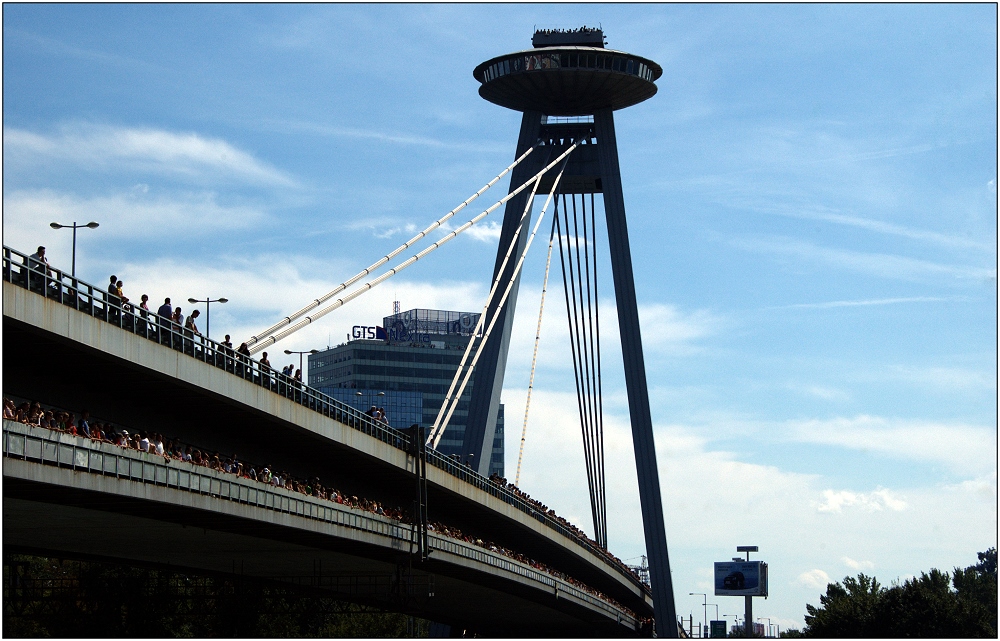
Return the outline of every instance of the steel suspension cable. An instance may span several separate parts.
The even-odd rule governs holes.
[[[595,471],[595,479],[594,492],[596,497],[595,502],[598,508],[599,531],[596,538],[604,548],[607,544],[607,523],[603,452],[600,446],[601,438],[597,413],[597,396],[594,333],[594,317],[590,279],[590,250],[593,245],[588,232],[586,203],[585,196],[581,195],[580,203],[583,234],[583,252],[577,244],[577,255],[578,261],[582,252],[584,266],[581,272],[578,262],[578,274],[581,279],[580,295],[581,307],[587,309],[581,329],[587,332],[583,337],[584,351],[586,358],[584,362],[584,374],[586,378],[587,402],[589,417],[593,463]],[[586,304],[583,301],[584,286],[586,290]],[[576,224],[576,213],[574,209],[574,224]]]
[[[595,349],[597,357],[596,374],[596,381],[598,406],[597,411],[599,440],[598,444],[601,467],[600,473],[601,493],[606,502],[606,477],[604,473],[604,445],[602,375],[601,364],[598,281],[596,231],[595,196],[591,194],[591,224],[594,240],[592,244],[593,252],[594,276],[594,300],[595,312],[594,317],[596,325],[596,345]],[[605,539],[605,548],[608,543]]]
[[[587,318],[585,314],[586,309],[583,300],[584,276],[581,264],[580,238],[576,200],[575,194],[572,199],[574,243],[573,247],[576,260],[576,282],[579,286],[574,296],[578,296],[578,301],[573,301],[578,313],[576,329],[578,344],[581,385],[583,392],[581,404],[583,408],[583,414],[580,419],[586,425],[592,469],[594,470],[594,483],[591,489],[594,495],[594,502],[596,509],[594,514],[595,538],[600,544],[601,539],[602,525],[600,517],[600,503],[601,499],[597,491],[599,484],[598,469],[595,451],[596,437],[594,433],[591,409],[591,396],[589,366],[589,351],[586,338],[587,332]]]
[[[533,384],[536,367],[540,333],[548,281],[556,227],[557,215],[554,215],[548,248],[539,312],[533,351],[525,409],[515,481],[514,485],[519,487],[519,480],[523,456]],[[556,206],[558,210],[558,200]]]
[[[524,183],[486,210],[419,253],[367,283],[323,309],[306,317],[294,325],[259,342],[249,350],[253,354],[282,339],[349,302],[405,269],[454,238],[513,198],[565,158],[577,147],[579,143],[573,143],[567,150]]]
[[[604,430],[603,401],[601,394],[600,350],[595,340],[595,326],[599,321],[599,311],[597,307],[597,230],[594,214],[594,195],[591,193],[590,214],[590,236],[588,241],[587,228],[587,208],[584,196],[580,196],[580,203],[583,207],[584,267],[587,279],[587,304],[590,346],[590,372],[592,396],[591,397],[594,434],[597,438],[596,449],[594,453],[597,463],[598,494],[601,498],[601,521],[603,525],[602,538],[606,549],[608,541],[608,506],[605,482],[604,453]],[[591,278],[590,271],[591,267],[590,254],[593,254],[594,297],[592,303],[590,290]]]
[[[341,284],[325,295],[314,300],[310,304],[249,339],[246,343],[250,348],[260,340],[260,336],[269,335],[300,317],[308,311],[317,307],[384,264],[440,226],[484,193],[520,163],[536,149],[537,145],[528,149],[510,165],[473,195],[405,243],[354,276]]]
[[[514,270],[497,307],[497,312],[492,318],[488,327],[464,376],[458,392],[439,429],[434,444],[435,449],[444,432],[470,379],[475,366],[479,359],[497,321],[500,317],[500,311],[503,307],[523,266],[525,258],[536,235],[538,229],[557,190],[566,167],[565,162],[555,179],[551,190],[540,213],[537,221],[515,266]],[[462,373],[460,368],[456,373],[456,377]],[[576,142],[569,151],[576,147]]]
[[[594,317],[591,294],[590,267],[589,253],[592,245],[588,233],[586,203],[584,195],[581,195],[584,270],[581,274],[585,281],[587,294],[586,305],[587,312],[585,326],[588,335],[584,337],[585,352],[589,357],[589,363],[584,362],[586,367],[590,425],[594,449],[593,454],[595,463],[596,477],[595,491],[600,521],[600,531],[597,542],[606,548],[606,498],[604,494],[604,462],[600,445],[601,437],[598,427],[597,406],[596,366],[594,338]],[[581,284],[581,304],[583,295],[583,288]],[[574,224],[577,218],[574,211]],[[578,260],[580,254],[578,245]]]
[[[560,253],[560,261],[562,269],[565,299],[570,335],[570,343],[578,405],[578,410],[581,420],[581,431],[585,455],[585,462],[588,481],[589,494],[596,535],[597,525],[595,498],[593,490],[594,484],[594,472],[586,425],[583,420],[584,413],[582,404],[583,400],[577,351],[578,343],[576,336],[575,310],[576,300],[575,292],[570,296],[571,283],[573,282],[571,249],[569,245],[568,224],[568,209],[565,203],[565,196],[563,196],[563,218],[566,231],[566,242],[565,253],[562,243],[563,236],[562,225],[558,226]],[[567,261],[570,266],[567,270]]]

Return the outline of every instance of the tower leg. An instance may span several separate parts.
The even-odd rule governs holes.
[[[513,284],[509,297],[499,312],[498,324],[502,332],[493,331],[477,365],[462,450],[462,460],[472,459],[470,465],[481,474],[488,475],[496,428],[497,417],[519,284],[519,277]],[[512,239],[519,226],[530,190],[526,189],[507,202],[494,271],[495,280]],[[523,112],[515,159],[538,141],[542,113],[535,111]],[[511,191],[533,176],[544,164],[543,149],[538,149],[513,170],[511,180]],[[499,291],[502,292],[514,272],[516,261],[510,260],[501,277]],[[523,249],[529,234],[523,231],[519,236],[513,255],[517,257]],[[487,324],[496,312],[498,299],[489,306],[487,313]],[[530,229],[530,210],[523,223],[525,228]]]
[[[678,634],[654,442],[631,259],[613,117],[611,109],[602,109],[594,114],[612,268],[618,313],[627,392],[637,472],[644,533],[647,551],[657,636],[675,638]]]

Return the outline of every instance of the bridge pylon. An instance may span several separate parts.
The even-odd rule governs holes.
[[[523,113],[515,158],[539,142],[552,152],[533,154],[512,171],[511,190],[529,180],[547,161],[578,141],[581,145],[571,154],[559,190],[560,194],[602,195],[606,219],[647,555],[658,637],[677,637],[677,627],[653,434],[613,113],[653,96],[658,91],[654,82],[663,72],[656,62],[624,52],[604,48],[603,30],[583,28],[569,31],[535,31],[530,49],[496,57],[478,65],[472,73],[481,84],[478,92],[486,100]],[[513,281],[511,293],[502,306],[494,300],[487,309],[487,319],[497,317],[501,331],[490,334],[477,369],[463,445],[462,460],[473,460],[480,474],[488,474],[519,283],[511,261],[504,267],[504,258],[520,225],[526,229],[516,237],[515,255],[523,251],[531,224],[527,190],[507,202],[493,275],[501,290]],[[601,519],[595,506],[595,529],[600,542]],[[539,185],[540,194],[551,188],[551,176]]]

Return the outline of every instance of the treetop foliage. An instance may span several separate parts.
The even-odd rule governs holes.
[[[935,569],[887,588],[880,585],[875,578],[860,574],[856,577],[847,577],[841,582],[828,584],[826,594],[821,596],[819,606],[806,605],[804,637],[942,637],[997,638],[997,548],[991,548],[985,552],[978,553],[979,563],[963,569],[955,568],[952,574]]]

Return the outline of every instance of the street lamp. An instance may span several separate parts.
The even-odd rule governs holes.
[[[704,623],[705,626],[707,626],[707,593],[689,593],[689,595],[699,595],[703,596]],[[701,633],[704,638],[704,626]]]
[[[227,303],[228,299],[224,297],[217,299],[199,299],[189,298],[188,301],[193,304],[202,303],[202,302],[206,303],[206,328],[205,337],[210,339],[210,302],[216,302],[223,304]]]
[[[719,620],[719,612],[718,605],[713,603],[708,605],[713,605],[716,609],[716,616],[715,620]]]
[[[758,617],[757,620],[760,621],[765,618],[768,622],[768,629],[767,635],[764,636],[770,635],[771,627],[771,621],[769,617]]]
[[[99,227],[99,223],[93,222],[79,225],[74,221],[72,225],[67,225],[54,222],[50,223],[50,227],[54,229],[69,228],[73,228],[72,255],[72,277],[75,278],[75,265],[76,243],[76,229],[85,227],[92,229]]]
[[[304,351],[295,351],[286,349],[284,352],[286,355],[298,354],[300,358],[300,366],[299,371],[301,372],[303,368],[303,354],[316,354],[320,352],[315,349]]]

